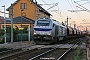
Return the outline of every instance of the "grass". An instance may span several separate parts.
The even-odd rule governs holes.
[[[74,58],[73,60],[87,60],[85,57],[81,56],[82,52],[81,54],[81,48],[79,47],[77,47]]]
[[[79,57],[80,53],[80,49],[81,51],[80,47],[77,47],[75,55],[74,60],[80,60],[80,55]]]

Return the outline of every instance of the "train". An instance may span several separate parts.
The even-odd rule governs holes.
[[[34,35],[33,33],[34,38],[33,38],[35,43],[38,44],[51,44],[51,43],[63,40],[68,39],[82,37],[83,36],[83,32],[74,28],[71,27],[63,24],[59,22],[58,21],[51,18],[46,17],[43,17],[39,18],[39,19],[35,21],[34,26]]]

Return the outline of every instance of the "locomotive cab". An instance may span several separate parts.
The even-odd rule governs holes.
[[[45,17],[41,18],[35,21],[34,28],[34,41],[40,41],[38,42],[43,41],[45,42],[46,41],[50,43],[50,41],[51,43],[53,39],[52,36],[52,20],[49,18],[48,18]]]

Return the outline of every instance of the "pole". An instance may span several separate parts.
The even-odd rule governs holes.
[[[67,17],[67,27],[68,25],[68,15]]]
[[[76,24],[74,24],[74,30],[76,28]]]
[[[6,42],[6,25],[5,14],[5,5],[1,7],[4,7],[4,32],[5,44]]]
[[[5,44],[6,42],[6,19],[4,22],[5,26],[4,24],[5,30]],[[5,4],[4,6],[4,20],[5,18]]]
[[[65,22],[65,27],[66,25],[66,20]]]
[[[35,0],[34,11],[34,20],[36,20],[36,7],[37,1]],[[30,40],[31,38],[31,22],[30,24]]]
[[[72,18],[68,18],[68,15],[67,17],[67,27],[68,25],[68,19],[70,19]]]
[[[22,43],[22,30],[20,30],[20,40]],[[22,16],[21,18],[21,29],[22,27]]]
[[[12,13],[11,16],[12,14],[11,21],[11,42],[13,42],[13,5],[11,4]]]
[[[35,0],[34,11],[34,20],[36,20],[36,0]]]
[[[30,25],[30,41],[32,39],[31,36],[31,22]]]
[[[22,30],[20,30],[20,40],[22,43]],[[21,29],[22,27],[22,11],[24,10],[21,10]]]

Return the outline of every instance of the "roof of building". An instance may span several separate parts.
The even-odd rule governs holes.
[[[28,0],[35,5],[43,12],[49,15],[52,15],[50,13],[43,8],[38,4],[34,2],[32,1],[34,0]],[[9,11],[9,8],[17,3],[19,0],[17,0],[12,4],[10,4],[12,5],[5,10]]]
[[[30,19],[26,17],[21,16],[17,16],[19,17],[13,18],[13,23],[16,24],[22,24],[20,23],[25,24],[34,24],[34,20]],[[6,18],[6,23],[9,24],[12,22],[9,20],[12,20],[8,18],[7,20]]]
[[[51,15],[48,11],[43,8],[38,4],[35,4],[35,2],[32,2],[33,4],[37,6],[40,10],[41,11],[42,11],[47,14]]]

